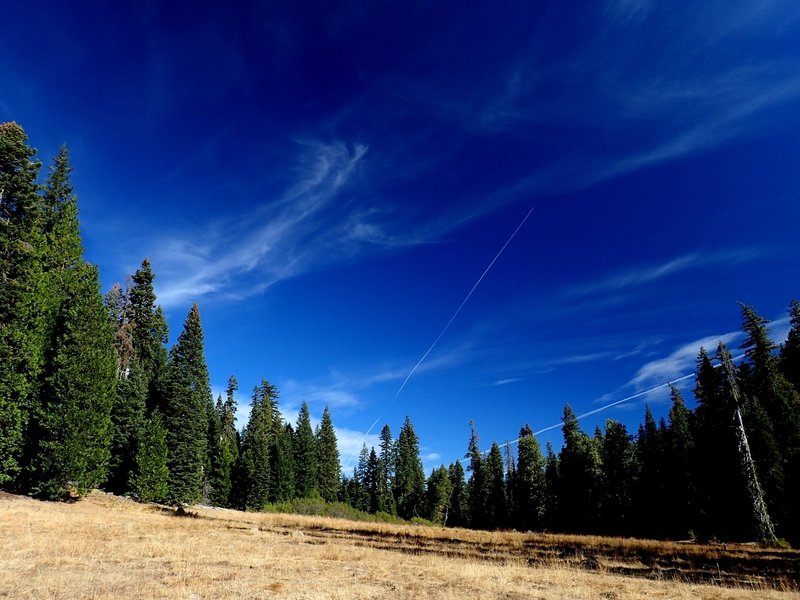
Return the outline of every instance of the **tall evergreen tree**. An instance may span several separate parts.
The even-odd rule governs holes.
[[[468,523],[469,509],[467,487],[464,470],[459,460],[457,460],[449,466],[448,473],[451,486],[451,492],[450,509],[446,524],[453,527],[466,527]]]
[[[47,332],[43,329],[40,317],[43,310],[41,299],[42,285],[42,256],[44,241],[41,226],[42,219],[36,181],[41,164],[33,159],[36,151],[27,144],[27,137],[20,126],[13,122],[0,124],[0,486],[14,487],[23,465],[23,446],[34,395],[38,386]]]
[[[271,447],[270,462],[272,481],[270,489],[270,502],[287,502],[296,496],[293,438],[293,430],[290,424],[284,425],[280,415],[276,413],[273,417],[273,443]]]
[[[364,471],[363,479],[362,483],[365,496],[367,500],[368,511],[373,514],[379,512],[378,493],[377,482],[378,478],[379,464],[378,457],[373,446],[368,455]]]
[[[359,455],[359,459],[354,471],[351,481],[352,488],[350,492],[351,505],[358,510],[366,512],[370,512],[370,501],[367,482],[368,474],[367,472],[368,468],[369,454],[366,444],[363,444]]]
[[[448,469],[443,465],[433,470],[426,483],[426,494],[427,518],[435,523],[442,525],[446,524],[449,514],[452,491],[452,484],[449,477]]]
[[[606,428],[600,452],[601,456],[602,474],[601,525],[604,533],[614,535],[625,535],[631,533],[633,522],[633,489],[636,472],[636,456],[633,441],[626,428],[622,423],[609,419],[606,423]]]
[[[378,510],[391,515],[396,515],[397,513],[393,490],[394,476],[394,471],[397,459],[397,446],[393,438],[388,423],[382,429],[379,436],[380,444],[380,449],[378,458],[379,462],[379,467],[377,484],[378,492]]]
[[[563,531],[572,532],[591,533],[595,532],[598,520],[600,487],[601,483],[600,461],[596,445],[580,428],[576,416],[567,404],[564,409],[562,430],[564,443],[559,459],[559,490],[558,495],[559,517],[559,526]]]
[[[169,477],[166,433],[160,413],[156,411],[147,419],[136,456],[136,469],[131,479],[130,486],[133,495],[141,501],[146,502],[166,502],[168,498],[168,481]]]
[[[506,505],[506,489],[504,473],[504,463],[502,453],[497,443],[493,442],[486,460],[486,471],[487,503],[485,508],[486,512],[487,526],[491,528],[506,527],[507,510]]]
[[[485,508],[487,502],[488,490],[483,457],[479,445],[479,439],[474,422],[470,420],[470,438],[468,446],[468,453],[464,456],[470,460],[467,469],[471,475],[467,486],[469,514],[468,521],[471,528],[481,529],[487,527],[488,523]]]
[[[269,501],[272,484],[271,460],[270,451],[273,444],[274,433],[273,426],[273,408],[277,393],[276,387],[264,378],[260,385],[254,388],[249,419],[244,431],[240,456],[237,468],[236,497],[235,504],[238,508],[252,510],[262,510]]]
[[[294,440],[296,492],[300,498],[314,497],[319,494],[317,475],[318,468],[317,461],[316,442],[310,419],[310,412],[307,403],[303,401],[298,417]]]
[[[698,404],[695,412],[697,425],[697,430],[694,459],[697,487],[697,501],[698,515],[696,533],[702,538],[745,539],[752,535],[752,528],[741,524],[750,522],[749,502],[738,456],[736,435],[733,420],[735,408],[730,397],[725,392],[719,370],[714,367],[706,350],[701,348],[698,358],[696,385],[694,392]]]
[[[211,396],[209,379],[204,350],[204,336],[198,307],[195,303],[191,309],[184,324],[184,328],[170,354],[164,389],[164,416],[169,454],[169,500],[175,504],[196,502],[201,499],[207,451],[208,407]]]
[[[800,301],[796,299],[791,301],[789,314],[790,320],[790,329],[786,341],[781,348],[780,357],[780,363],[781,369],[785,377],[793,386],[796,392],[800,392]]]
[[[544,470],[545,466],[540,447],[529,426],[525,425],[520,431],[518,445],[518,453],[516,469],[513,484],[514,512],[513,525],[521,530],[541,531],[544,526],[545,475]]]
[[[32,470],[33,474],[32,489],[35,494],[48,498],[58,498],[71,488],[81,494],[104,481],[107,473],[111,427],[110,415],[116,380],[116,361],[113,350],[113,336],[100,295],[97,268],[82,264],[77,270],[74,286],[70,289],[57,317],[52,347],[46,359],[45,379],[35,417],[38,437]]]
[[[327,405],[324,409],[322,419],[316,435],[315,443],[317,454],[317,478],[319,493],[326,502],[335,502],[338,498],[338,489],[340,478],[340,459],[335,432]]]
[[[662,518],[656,516],[665,514],[668,509],[664,502],[666,494],[664,440],[648,405],[645,409],[644,423],[639,427],[636,442],[636,460],[638,464],[638,475],[635,491],[636,512],[638,517],[637,534],[649,537],[660,537],[664,535],[663,527],[664,523]]]
[[[548,441],[546,447],[545,471],[544,523],[545,528],[549,530],[557,530],[560,528],[559,519],[560,518],[559,511],[558,497],[560,485],[559,465],[558,458],[549,442]]]
[[[668,537],[674,539],[685,539],[693,528],[696,517],[696,508],[695,476],[693,468],[694,446],[694,414],[686,407],[679,389],[671,385],[671,395],[672,405],[669,411],[669,422],[665,446],[667,455],[665,477],[666,504],[669,508],[666,514],[664,533]]]
[[[406,417],[398,438],[397,449],[397,460],[395,468],[394,485],[394,490],[398,515],[402,518],[409,519],[415,516],[420,516],[424,511],[425,479],[424,472],[419,452],[419,441],[409,417]]]
[[[111,416],[112,423],[109,468],[106,489],[117,494],[122,494],[128,491],[132,476],[136,470],[136,460],[145,427],[146,417],[147,379],[138,362],[132,362],[130,367],[126,368],[127,377],[117,378],[117,388],[112,405]],[[120,374],[117,368],[116,375]]]

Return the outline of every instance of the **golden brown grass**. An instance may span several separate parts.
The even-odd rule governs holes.
[[[491,598],[504,599],[543,598],[610,599],[633,598],[785,599],[800,596],[790,591],[778,591],[761,586],[732,588],[625,577],[609,572],[610,560],[597,572],[579,568],[580,557],[547,566],[530,563],[521,553],[536,536],[361,523],[292,515],[260,514],[196,508],[199,518],[177,518],[154,508],[96,493],[75,504],[44,503],[26,499],[0,498],[0,598],[179,598],[185,600],[207,598],[375,598],[422,599]],[[598,549],[604,544],[656,544],[652,542],[619,541],[595,538]],[[586,538],[559,536],[561,542],[576,544]],[[434,551],[438,545],[445,555]]]

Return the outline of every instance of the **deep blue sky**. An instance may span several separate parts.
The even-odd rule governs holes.
[[[213,389],[220,393],[231,373],[240,380],[240,419],[246,418],[250,390],[265,376],[280,388],[283,412],[293,421],[304,398],[317,419],[329,404],[347,466],[374,421],[397,432],[409,414],[421,439],[426,469],[464,455],[472,418],[485,445],[515,438],[523,423],[539,430],[559,422],[564,402],[583,413],[692,372],[699,345],[740,344],[738,300],[749,303],[771,321],[776,341],[785,336],[787,304],[798,295],[800,210],[800,8],[795,2],[722,0],[685,3],[615,0],[606,2],[402,3],[393,2],[245,3],[184,2],[4,3],[0,47],[0,120],[18,120],[46,162],[64,141],[71,149],[87,256],[101,267],[104,288],[132,273],[145,256],[151,259],[174,342],[192,302],[200,303]],[[622,419],[634,432],[648,400],[658,416],[669,406],[663,389],[584,419],[587,432],[608,418]],[[399,394],[401,385],[531,208],[536,208]],[[539,436],[560,445],[558,429]]]

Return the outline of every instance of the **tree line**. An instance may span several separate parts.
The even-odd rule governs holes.
[[[265,378],[252,392],[250,416],[241,433],[236,425],[238,381],[231,375],[224,398],[212,399],[199,308],[192,305],[176,343],[167,350],[168,328],[153,287],[155,276],[147,258],[123,286],[117,284],[103,297],[96,268],[84,260],[67,148],[60,148],[42,184],[39,180],[41,165],[19,124],[0,123],[0,488],[52,499],[82,493],[95,487],[149,501],[177,504],[198,502],[255,511],[300,498],[318,498],[381,516],[428,520],[439,524],[487,529],[504,528],[667,538],[751,539],[763,534],[759,526],[767,514],[778,535],[800,543],[800,394],[800,302],[790,304],[790,332],[784,345],[777,349],[766,332],[768,323],[751,308],[743,305],[744,359],[738,366],[723,343],[711,355],[703,348],[698,355],[693,410],[673,386],[669,414],[657,422],[649,408],[635,434],[613,419],[588,436],[568,405],[563,412],[563,447],[556,453],[548,443],[544,453],[528,424],[521,428],[516,445],[495,443],[484,453],[473,422],[464,460],[433,469],[426,478],[414,426],[407,417],[396,438],[385,424],[377,448],[363,447],[353,474],[342,474],[335,430],[327,407],[315,428],[307,404],[302,405],[296,423],[288,423],[279,410],[279,390]]]

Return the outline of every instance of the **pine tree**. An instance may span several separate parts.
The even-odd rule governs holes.
[[[470,527],[477,529],[488,527],[485,508],[487,501],[487,487],[483,456],[479,447],[479,440],[474,422],[470,420],[470,428],[471,432],[468,447],[468,453],[464,456],[470,460],[467,469],[471,473],[467,488],[468,494],[468,522]]]
[[[378,457],[373,446],[369,453],[365,466],[362,485],[364,489],[364,493],[367,499],[368,511],[373,514],[378,512],[378,492],[377,485],[379,466]]]
[[[409,417],[406,417],[398,438],[397,449],[397,460],[395,468],[394,485],[394,491],[398,515],[407,520],[415,516],[420,516],[424,511],[425,479],[424,472],[419,452],[419,441]]]
[[[212,501],[219,506],[231,506],[234,469],[239,456],[239,436],[235,426],[236,416],[236,407],[235,394],[238,389],[238,382],[232,374],[228,380],[225,403],[220,400],[215,407],[220,423],[220,457],[218,469],[214,476],[214,482],[212,486]]]
[[[14,487],[23,465],[23,446],[34,397],[38,387],[47,333],[43,328],[40,317],[43,311],[41,297],[43,279],[41,258],[44,245],[44,237],[41,230],[42,219],[36,181],[41,164],[33,159],[36,151],[27,145],[27,137],[20,126],[12,122],[0,124],[0,486]]]
[[[448,468],[448,474],[451,486],[451,492],[450,509],[446,524],[453,527],[466,527],[468,523],[469,509],[467,487],[464,470],[459,460],[457,460]]]
[[[366,512],[370,512],[370,500],[367,485],[367,474],[369,455],[366,444],[363,444],[359,455],[359,459],[354,471],[351,481],[352,488],[349,494],[351,501],[351,505],[358,510]]]
[[[197,502],[201,499],[207,450],[207,432],[208,424],[207,407],[211,397],[208,370],[206,365],[204,349],[204,337],[198,308],[195,303],[191,309],[184,324],[184,328],[170,354],[164,389],[164,416],[169,454],[169,500],[176,504]]]
[[[397,446],[393,438],[388,423],[382,429],[379,436],[380,442],[378,482],[377,480],[378,494],[378,510],[391,515],[396,515],[397,513],[393,490],[394,480],[394,471],[397,460]]]
[[[74,285],[68,292],[57,317],[52,347],[46,358],[45,379],[35,417],[38,436],[32,469],[33,474],[32,489],[35,494],[47,498],[61,497],[66,491],[83,493],[104,481],[107,474],[111,428],[111,412],[116,380],[116,361],[113,350],[113,336],[100,295],[97,268],[86,265],[78,267]]]
[[[448,470],[443,464],[440,467],[433,469],[426,483],[426,494],[427,518],[437,524],[445,525],[448,519],[452,490],[452,485],[450,481]]]
[[[493,442],[486,461],[486,472],[487,496],[486,515],[488,528],[501,528],[506,526],[507,511],[506,508],[506,489],[504,473],[504,463],[502,454],[497,443]]]
[[[340,479],[340,459],[335,432],[327,405],[324,409],[319,429],[316,436],[317,464],[317,477],[319,493],[326,502],[335,502],[338,498],[338,487]]]
[[[316,443],[310,420],[310,412],[307,403],[303,401],[298,418],[294,441],[295,463],[296,492],[300,498],[308,498],[317,496],[319,492],[317,480],[317,464]]]
[[[540,447],[529,426],[525,425],[520,431],[518,445],[518,458],[513,483],[514,513],[513,524],[522,531],[541,531],[544,527],[545,469],[544,459],[541,454]]]
[[[660,537],[664,536],[663,525],[663,520],[657,516],[664,514],[667,509],[664,503],[666,493],[665,482],[665,466],[664,441],[649,406],[645,406],[644,422],[639,428],[636,441],[636,459],[638,466],[638,476],[635,489],[635,499],[638,523],[637,528],[637,534],[649,537]]]
[[[800,302],[793,300],[790,307],[790,331],[780,353],[780,367],[783,375],[793,388],[792,400],[789,404],[786,420],[779,428],[785,464],[784,471],[786,476],[783,512],[785,516],[781,532],[793,545],[800,544],[800,512],[791,508],[800,505],[800,442],[795,435],[788,432],[796,429],[796,423],[800,416],[800,353]]]
[[[168,481],[169,477],[166,433],[161,415],[156,411],[147,419],[136,457],[136,469],[131,477],[130,487],[134,496],[144,502],[166,502],[168,497]]]

